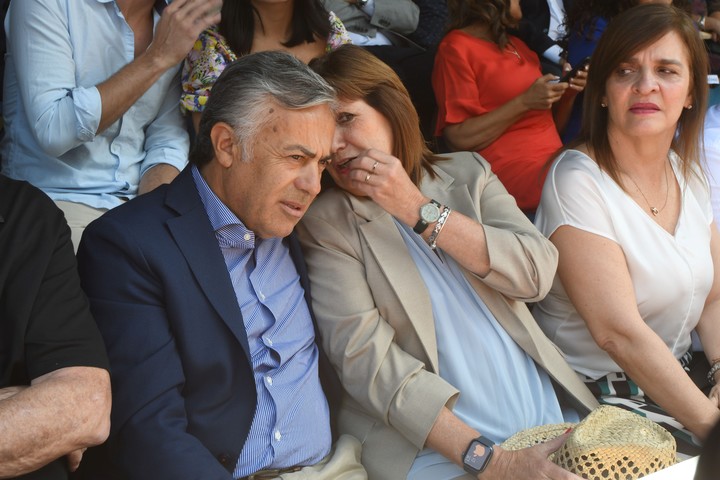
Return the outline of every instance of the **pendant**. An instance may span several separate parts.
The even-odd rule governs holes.
[[[655,207],[650,207],[650,210],[653,215],[656,216],[659,214],[659,210]]]

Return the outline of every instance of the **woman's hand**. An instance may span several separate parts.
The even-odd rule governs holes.
[[[569,87],[567,88],[559,101],[553,105],[553,116],[557,130],[560,134],[564,131],[569,121],[574,103],[578,94],[583,91],[586,85],[589,65],[585,65],[585,67],[578,70],[576,74],[570,78],[568,83]],[[570,63],[564,63],[563,69],[566,73],[572,70]]]
[[[504,450],[496,447],[494,457],[490,462],[487,469],[480,478],[515,479],[519,478],[530,479],[576,480],[581,478],[548,460],[548,456],[559,449],[567,439],[568,433],[538,445],[520,450],[512,451]]]
[[[711,401],[719,408],[720,408],[720,385],[715,384],[712,388],[708,396]]]
[[[353,186],[368,196],[391,215],[410,226],[414,226],[419,217],[419,207],[429,201],[413,183],[401,163],[399,159],[389,154],[371,148],[358,155],[351,163],[349,176],[353,182]]]
[[[554,82],[558,78],[551,74],[547,74],[537,79],[525,92],[520,95],[520,99],[527,108],[533,110],[546,110],[551,108],[553,104],[560,99],[568,87],[568,83],[564,82]]]
[[[572,93],[575,94],[582,92],[586,86],[587,82],[588,73],[589,65],[587,65],[583,68],[578,70],[574,76],[569,79],[568,84],[569,86],[565,93],[566,94]],[[563,66],[563,71],[568,72],[572,70],[572,67],[570,63],[566,62]]]

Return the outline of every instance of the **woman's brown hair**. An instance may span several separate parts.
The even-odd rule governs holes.
[[[345,45],[311,62],[310,67],[325,79],[336,91],[339,98],[345,101],[362,100],[383,115],[391,124],[393,145],[391,154],[399,158],[414,184],[419,185],[424,170],[433,178],[435,174],[432,169],[432,163],[440,159],[430,151],[425,142],[420,129],[418,116],[407,91],[402,82],[392,69],[372,54],[360,47],[351,45]]]
[[[507,29],[517,27],[517,22],[510,14],[510,9],[509,0],[448,0],[449,22],[448,30],[461,29],[476,24],[481,24],[488,27],[488,32],[493,42],[503,50],[508,43]]]
[[[669,32],[676,32],[685,48],[690,74],[690,95],[692,99],[692,108],[684,109],[678,121],[677,132],[670,147],[680,156],[682,163],[682,173],[687,179],[694,165],[699,165],[703,126],[708,94],[707,84],[708,64],[707,54],[693,22],[687,14],[677,8],[660,4],[647,4],[634,7],[614,18],[602,36],[594,53],[584,97],[582,127],[577,141],[571,143],[570,148],[586,142],[597,164],[620,185],[617,163],[611,149],[608,134],[608,109],[601,105],[606,92],[606,82],[622,62],[626,61],[639,51],[657,41]]]

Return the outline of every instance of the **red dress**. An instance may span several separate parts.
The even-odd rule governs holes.
[[[490,112],[518,96],[530,87],[536,79],[542,76],[538,57],[517,37],[509,37],[518,55],[510,46],[502,52],[494,43],[477,38],[459,30],[454,30],[447,34],[438,47],[432,81],[439,109],[436,134],[440,136],[446,125],[458,124],[470,118]],[[487,147],[478,151],[489,163],[510,194],[514,196],[520,208],[524,210],[535,210],[538,204],[546,170],[543,166],[562,145],[550,110],[531,110],[511,126]]]

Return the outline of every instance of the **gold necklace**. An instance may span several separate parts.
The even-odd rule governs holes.
[[[626,173],[625,174],[633,183],[638,191],[641,195],[647,204],[649,208],[651,213],[656,216],[664,209],[667,203],[668,199],[669,190],[667,172],[667,168],[665,165],[664,169],[665,179],[666,192],[665,199],[663,205],[659,209],[651,205],[647,198],[642,191],[638,185],[632,177]]]
[[[517,58],[518,63],[522,62],[522,58],[518,51],[510,41],[506,46],[506,51],[516,56]]]

